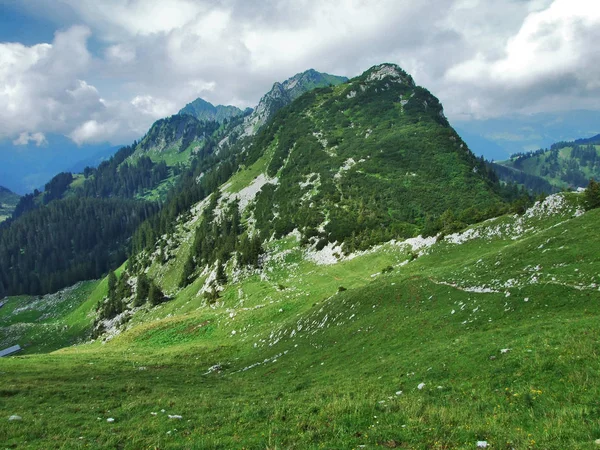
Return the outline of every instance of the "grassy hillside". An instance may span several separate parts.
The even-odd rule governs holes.
[[[0,185],[0,222],[1,222],[11,217],[13,211],[19,201],[20,196],[5,188]]]
[[[135,312],[125,331],[105,343],[99,341],[47,354],[0,359],[2,375],[0,416],[19,415],[23,420],[0,420],[0,435],[7,447],[50,448],[436,448],[476,448],[478,441],[485,441],[490,448],[591,448],[600,436],[597,414],[600,407],[600,342],[595,331],[600,313],[599,243],[596,230],[600,209],[582,215],[577,194],[550,196],[520,216],[503,216],[439,240],[412,239],[404,243],[389,243],[369,251],[344,257],[327,247],[319,251],[300,248],[295,234],[270,243],[261,271],[226,271],[230,281],[216,303],[208,303],[200,292],[205,281],[203,275],[184,290],[172,292],[174,299],[154,309],[144,306]],[[168,263],[161,270],[164,278],[182,269]]]
[[[530,153],[513,155],[510,160],[499,162],[499,164],[531,176],[542,178],[556,188],[570,188],[585,187],[591,178],[600,179],[600,142],[583,143],[578,143],[561,143],[553,145],[550,150],[542,150]]]

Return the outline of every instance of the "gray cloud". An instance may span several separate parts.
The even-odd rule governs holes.
[[[274,82],[309,68],[347,76],[357,75],[370,66],[385,61],[398,63],[441,99],[450,118],[489,117],[519,111],[597,107],[600,90],[596,45],[600,20],[600,7],[586,0],[504,0],[496,3],[483,0],[298,0],[294,2],[234,0],[122,0],[61,0],[59,4],[51,0],[25,0],[25,4],[46,12],[60,24],[66,16],[86,25],[58,33],[52,44],[31,47],[0,43],[0,61],[10,61],[0,69],[0,99],[13,106],[0,114],[0,136],[53,131],[64,133],[79,143],[101,140],[124,142],[140,136],[155,119],[175,112],[183,105],[199,96],[215,103],[253,106]],[[85,46],[90,33],[106,46],[93,58]]]

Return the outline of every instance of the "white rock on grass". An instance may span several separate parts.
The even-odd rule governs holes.
[[[477,441],[476,445],[478,449],[479,448],[487,448],[488,446],[488,445],[487,441]]]
[[[421,382],[423,383],[421,383],[416,387],[420,390],[421,390],[425,387],[425,383]]]
[[[114,423],[115,419],[113,418],[107,418],[107,422],[110,423]]]
[[[22,419],[22,417],[17,415],[11,415],[8,420],[11,421],[21,421]]]
[[[181,420],[182,418],[182,416],[180,415],[168,415],[169,420],[170,419]]]

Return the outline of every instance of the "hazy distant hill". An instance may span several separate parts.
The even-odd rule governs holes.
[[[549,149],[541,149],[535,152],[519,153],[512,155],[510,159],[498,162],[498,164],[517,172],[544,179],[555,188],[570,188],[585,187],[591,178],[600,179],[600,134],[591,138],[581,139],[570,142],[559,142],[551,145]]]
[[[8,189],[4,187],[0,186],[0,222],[5,220],[12,215],[12,213],[19,200],[20,196],[14,193]]]
[[[208,121],[215,121],[221,123],[226,119],[228,119],[239,116],[245,113],[249,112],[249,110],[244,111],[234,106],[228,105],[229,106],[219,105],[215,106],[201,98],[198,98],[181,109],[178,114],[181,115],[189,115],[194,117],[199,120]]]

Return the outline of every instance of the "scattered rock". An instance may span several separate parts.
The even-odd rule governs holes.
[[[169,420],[170,419],[174,419],[181,420],[182,418],[182,416],[180,415],[168,415]]]
[[[488,445],[487,441],[477,441],[477,448],[487,448],[488,446]]]
[[[22,417],[17,415],[11,415],[8,420],[11,421],[21,421],[22,419]]]
[[[112,423],[116,420],[113,418],[107,418],[107,422],[110,423]]]
[[[421,390],[425,387],[425,383],[421,383],[416,387],[420,390]]]

